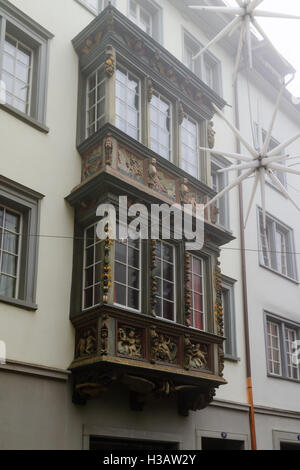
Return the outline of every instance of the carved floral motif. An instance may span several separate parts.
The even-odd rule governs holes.
[[[109,331],[107,323],[108,317],[106,316],[104,316],[102,320],[102,323],[100,331],[100,355],[103,356],[107,355],[108,353],[108,343]]]
[[[223,316],[222,295],[222,284],[221,275],[220,262],[218,261],[215,269],[214,278],[214,285],[216,293],[216,299],[214,312],[215,316],[215,322],[216,320],[218,334],[221,336],[224,336],[224,320]]]
[[[111,273],[112,269],[111,265],[110,256],[111,246],[113,242],[111,231],[109,225],[107,224],[104,229],[106,234],[106,237],[104,247],[104,253],[103,274],[102,278],[103,296],[103,301],[104,303],[108,303],[108,295],[111,285],[112,274]]]
[[[99,31],[94,34],[89,37],[91,38],[87,38],[84,43],[81,50],[81,53],[86,55],[87,54],[95,47],[99,44],[100,44],[103,36],[103,31]]]
[[[157,266],[156,261],[156,255],[157,241],[152,239],[151,244],[151,288],[150,301],[151,315],[155,317],[156,317],[156,313],[155,309],[157,301],[156,299],[157,287],[157,282],[155,274],[155,270]]]
[[[173,199],[175,199],[176,195],[176,188],[175,181],[169,178],[161,171],[157,170],[157,162],[155,158],[152,158],[149,164],[148,171],[148,184],[150,188],[164,194]]]
[[[187,326],[190,326],[191,308],[192,296],[190,287],[191,275],[191,274],[190,254],[185,252],[185,267],[184,271],[185,291],[185,321]]]
[[[129,356],[133,358],[138,358],[142,357],[142,347],[141,332],[136,329],[132,327],[123,326],[118,329],[118,353],[124,355]]]

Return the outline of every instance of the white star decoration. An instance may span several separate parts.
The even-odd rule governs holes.
[[[203,48],[192,58],[195,60],[208,49],[227,35],[232,35],[234,31],[240,27],[240,35],[238,44],[237,53],[233,76],[233,84],[236,80],[240,62],[244,43],[246,42],[248,53],[249,65],[251,69],[253,63],[252,52],[252,41],[251,24],[271,47],[277,51],[272,43],[264,31],[256,20],[257,17],[279,18],[296,19],[300,19],[300,16],[296,16],[288,14],[272,12],[256,9],[264,0],[235,0],[239,7],[217,6],[206,6],[192,5],[188,7],[202,12],[226,13],[224,14],[234,15],[234,19],[222,30]]]
[[[294,170],[288,167],[279,164],[290,159],[299,158],[299,156],[293,156],[280,154],[283,150],[299,138],[300,138],[300,132],[296,135],[271,150],[269,148],[272,133],[282,94],[286,85],[283,84],[280,91],[269,129],[266,136],[265,140],[260,149],[256,150],[249,144],[236,127],[230,123],[223,113],[212,103],[213,108],[220,117],[230,128],[234,133],[237,138],[249,152],[251,156],[223,151],[212,150],[208,148],[200,147],[200,150],[211,152],[231,159],[238,160],[239,163],[220,170],[219,173],[223,173],[233,171],[246,171],[225,188],[206,204],[205,209],[222,197],[232,189],[240,184],[254,174],[255,178],[245,222],[246,225],[254,200],[257,188],[260,182],[262,204],[263,226],[266,231],[266,175],[282,194],[300,211],[299,207],[289,194],[286,189],[274,173],[274,170],[300,175],[300,171]]]

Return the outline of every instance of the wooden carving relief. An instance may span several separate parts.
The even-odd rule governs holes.
[[[96,353],[97,349],[97,331],[96,324],[92,324],[94,325],[87,326],[79,330],[78,329],[77,337],[75,353],[75,358],[81,358],[85,357],[90,356]]]
[[[195,369],[208,369],[208,346],[204,344],[197,343],[193,343],[188,335],[186,334],[184,344],[184,367],[186,370]]]
[[[224,320],[223,316],[222,295],[222,284],[221,275],[220,262],[218,261],[215,269],[214,278],[214,285],[216,293],[215,312],[214,310],[216,325],[217,323],[217,329],[218,335],[223,336],[224,336]]]
[[[157,331],[156,327],[152,327],[150,330],[151,346],[151,350],[150,357],[153,364],[159,361],[161,362],[165,362],[173,364],[177,362],[178,343],[176,339],[164,334]]]
[[[118,333],[117,349],[119,354],[133,358],[139,358],[143,357],[143,334],[142,330],[129,326],[119,325],[117,335]]]
[[[120,147],[118,154],[118,167],[121,172],[142,183],[143,183],[143,160],[138,158],[130,152]]]
[[[103,157],[102,144],[98,144],[98,145],[94,147],[83,157],[82,166],[82,179],[84,180],[88,178],[98,172],[102,166],[103,162]]]

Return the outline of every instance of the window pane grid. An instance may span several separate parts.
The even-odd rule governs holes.
[[[206,325],[205,324],[206,322],[204,310],[205,301],[204,296],[204,265],[203,260],[195,256],[191,256],[191,274],[190,287],[192,299],[192,307],[191,326],[201,330],[205,330]]]
[[[138,79],[136,78],[125,69],[118,67],[116,75],[116,126],[121,130],[137,140],[139,140],[140,130],[140,113],[139,109],[140,103],[140,84]]]
[[[117,241],[115,243],[115,268],[114,291],[114,304],[132,309],[136,311],[140,311],[141,277],[141,240],[136,241],[139,243],[132,243],[128,238],[127,240]]]
[[[21,251],[22,216],[21,215],[3,206],[0,206],[0,295],[15,298],[18,296],[18,287]]]
[[[198,127],[196,122],[189,118],[190,117],[185,116],[182,123],[181,128],[182,157],[182,169],[188,173],[198,179]]]
[[[295,257],[292,253],[293,249],[292,250],[293,243],[292,238],[293,234],[292,230],[284,226],[269,216],[267,216],[266,225],[266,232],[264,231],[263,226],[262,212],[259,210],[259,225],[261,250],[260,257],[263,265],[270,268],[283,275],[294,279],[296,278],[295,261]]]
[[[268,351],[268,358],[269,372],[274,375],[281,376],[282,374],[281,354],[280,341],[279,324],[269,321],[267,323],[267,329]]]
[[[105,119],[105,86],[106,80],[102,68],[99,68],[89,76],[87,80],[87,119],[86,117],[87,126],[86,133],[88,137],[96,132],[104,125]]]
[[[16,108],[20,111],[26,114],[30,114],[30,109],[32,86],[33,54],[32,50],[9,34],[6,33],[4,43],[2,66],[2,79],[6,86],[6,91],[7,103]]]
[[[157,242],[156,261],[157,268],[156,269],[157,293],[156,297],[157,301],[156,306],[156,312],[159,317],[175,322],[175,316],[176,295],[175,270],[175,248],[172,246],[164,242]]]
[[[297,339],[297,332],[291,328],[285,327],[285,344],[287,360],[288,373],[288,377],[294,379],[299,379],[299,368],[298,366],[293,364],[293,344]]]
[[[169,161],[171,158],[171,107],[170,103],[165,100],[159,93],[153,93],[153,95],[150,104],[150,141],[151,149]]]
[[[102,245],[100,240],[98,240],[96,233],[96,224],[95,224],[85,230],[84,237],[84,262],[83,285],[83,308],[86,309],[100,304],[101,275],[102,273]]]
[[[136,24],[145,32],[151,36],[152,36],[152,32],[153,28],[152,23],[153,21],[152,14],[150,13],[138,3],[134,0],[130,0],[129,5],[129,16],[132,21]]]

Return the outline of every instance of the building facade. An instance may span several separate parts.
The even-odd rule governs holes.
[[[236,90],[232,86],[235,51],[234,36],[193,62],[192,57],[224,23],[224,17],[198,15],[187,8],[188,2],[161,0],[117,0],[110,3],[103,0],[0,1],[0,65],[6,100],[0,104],[1,153],[0,202],[1,243],[0,300],[0,339],[6,347],[6,363],[0,366],[0,449],[249,449],[255,445],[255,429],[258,449],[272,449],[297,445],[300,430],[298,402],[299,368],[292,363],[292,344],[299,336],[298,310],[297,210],[270,185],[268,189],[268,236],[260,233],[260,205],[252,210],[245,233],[241,228],[241,208],[246,205],[252,190],[250,181],[243,186],[243,202],[237,188],[205,212],[205,242],[202,250],[190,251],[181,240],[150,240],[111,239],[111,225],[105,224],[106,240],[97,238],[98,205],[109,204],[120,216],[119,197],[126,197],[128,206],[144,204],[150,210],[151,204],[194,204],[207,202],[237,175],[217,173],[230,162],[214,153],[214,149],[238,150],[234,137],[215,114],[212,104],[223,110],[230,121],[237,123],[245,137],[260,140],[268,127],[282,77],[294,72],[292,67],[262,44],[256,50],[254,71],[240,70]],[[298,131],[299,111],[286,92],[271,143],[281,142]],[[288,175],[284,181],[298,197],[296,176]],[[252,369],[254,408],[248,393],[250,364]],[[202,152],[198,147],[209,147],[211,152]]]

